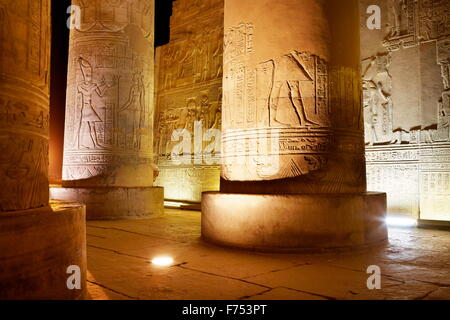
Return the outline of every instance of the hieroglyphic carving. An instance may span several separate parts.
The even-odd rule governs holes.
[[[158,74],[156,127],[155,132],[155,151],[161,173],[155,183],[166,188],[166,198],[183,200],[200,201],[202,190],[216,190],[218,186],[218,180],[213,183],[201,173],[206,165],[209,171],[216,170],[215,176],[219,175],[219,166],[207,166],[201,158],[203,152],[207,152],[210,142],[204,140],[201,146],[195,145],[194,136],[201,140],[209,129],[221,129],[222,82],[223,36],[223,0],[178,0],[173,3],[173,13],[171,18],[170,43],[157,48],[159,60]],[[186,129],[191,136],[192,147],[191,152],[192,164],[181,167],[172,162],[171,153],[178,141],[171,141],[172,133],[178,129]],[[176,175],[176,186],[170,181],[177,170],[182,170],[185,174]],[[213,151],[214,159],[218,159],[221,149],[217,146]],[[195,128],[195,123],[201,121],[201,128]]]
[[[388,0],[389,20],[389,26],[386,38],[383,44],[390,51],[395,51],[404,48],[408,48],[416,45],[422,42],[439,39],[447,36],[450,32],[450,24],[448,23],[450,16],[450,12],[447,0]]]
[[[297,177],[322,169],[327,165],[328,154],[332,142],[333,128],[358,129],[362,120],[359,89],[359,76],[356,71],[344,68],[329,67],[326,61],[315,55],[305,52],[294,51],[277,58],[257,64],[255,69],[248,68],[242,60],[246,50],[229,49],[231,53],[240,52],[241,56],[231,59],[226,65],[226,73],[224,87],[224,117],[226,125],[222,140],[225,157],[225,164],[222,168],[222,176],[229,180],[237,177],[233,172],[239,172],[239,179],[258,180],[266,180]],[[271,145],[277,149],[280,167],[270,174],[260,170],[264,157],[258,156],[267,146],[261,144],[260,139],[271,141],[274,137],[267,128],[279,128],[276,139]],[[246,158],[245,163],[227,165],[226,161],[239,158]],[[343,150],[342,152],[358,153],[361,148],[351,148],[353,151]],[[346,149],[340,144],[336,144],[335,149]],[[357,139],[350,144],[358,145]],[[242,40],[235,45],[241,46]],[[245,128],[245,133],[239,132]]]
[[[226,62],[230,61],[242,55],[251,53],[253,50],[253,32],[254,28],[252,23],[240,23],[240,24],[229,29],[224,35],[224,51]]]
[[[446,181],[450,175],[450,168],[447,164],[450,160],[450,124],[449,51],[450,21],[448,1],[434,0],[377,0],[380,5],[388,4],[389,26],[379,32],[385,35],[385,52],[376,51],[369,53],[370,57],[363,60],[363,74],[366,138],[367,175],[369,189],[388,191],[388,210],[394,213],[405,213],[423,219],[443,219],[450,220],[449,212],[450,204],[446,199],[450,198],[450,189]],[[407,67],[417,74],[417,79],[401,78]],[[419,91],[409,90],[399,91],[399,87],[406,88],[401,84],[410,82]],[[368,40],[372,35],[363,27],[362,32]],[[415,59],[416,63],[409,63],[410,58]],[[407,114],[409,110],[413,111],[411,115]]]
[[[0,6],[0,147],[2,151],[0,157],[0,178],[2,182],[2,188],[0,192],[0,211],[22,210],[44,206],[48,204],[48,148],[49,110],[49,80],[50,16],[49,1],[45,0],[30,1],[26,0],[11,1],[1,0]]]
[[[389,71],[390,59],[390,54],[377,55],[362,61],[363,68],[364,111],[366,144],[372,145],[375,144],[429,143],[450,141],[450,133],[449,117],[450,109],[450,89],[448,86],[448,63],[449,59],[448,40],[444,40],[436,43],[437,47],[437,62],[440,66],[443,85],[443,91],[436,104],[436,125],[432,125],[427,127],[419,126],[410,128],[394,127],[393,122],[395,107],[392,97],[392,77]]]
[[[392,86],[392,77],[389,72],[389,66],[391,58],[390,55],[379,55],[363,61],[363,90],[364,94],[363,98],[364,112],[364,123],[366,143],[371,145],[375,143],[390,143],[393,138],[393,106],[391,94]]]
[[[260,193],[328,193],[365,191],[365,178],[362,107],[360,90],[361,84],[358,66],[350,55],[338,59],[340,53],[322,39],[330,36],[328,28],[312,31],[319,23],[306,23],[307,17],[303,17],[304,24],[294,22],[296,16],[301,16],[302,4],[291,1],[284,1],[273,5],[274,13],[265,12],[272,9],[266,0],[261,6],[239,5],[234,0],[236,8],[242,8],[242,12],[231,12],[225,18],[224,80],[223,87],[222,182],[221,189],[226,192],[243,192]],[[258,14],[273,18],[266,21],[258,18]],[[346,40],[351,39],[350,35],[345,34]]]
[[[113,186],[118,184],[122,186],[152,186],[152,149],[153,113],[152,109],[153,91],[153,2],[141,0],[97,1],[75,1],[81,8],[82,22],[80,28],[71,31],[68,78],[63,178],[63,184],[67,186],[86,184],[90,186],[104,185]]]

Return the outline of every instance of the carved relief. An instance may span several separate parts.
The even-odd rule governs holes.
[[[295,192],[355,192],[365,188],[362,130],[363,122],[362,115],[360,75],[357,68],[346,67],[332,64],[323,57],[308,51],[292,50],[280,55],[275,45],[262,48],[254,45],[259,38],[258,22],[244,22],[228,27],[225,33],[223,98],[222,168],[221,177],[229,181],[230,189],[232,185],[243,185],[247,182],[251,181],[262,190],[269,190],[269,185],[261,182],[288,179],[293,179],[285,184],[297,183]],[[346,163],[352,166],[352,173],[344,176]],[[261,55],[270,59],[259,61]],[[274,52],[273,57],[268,54]]]
[[[393,138],[393,106],[391,94],[392,86],[392,78],[389,72],[389,67],[391,58],[390,55],[378,55],[362,62],[365,68],[363,71],[363,89],[364,95],[363,99],[364,113],[364,124],[366,143],[372,145],[375,143],[390,143]]]
[[[379,4],[388,4],[389,27],[381,31],[386,37],[384,43],[387,53],[371,52],[371,57],[363,60],[363,75],[364,101],[368,187],[373,190],[383,190],[388,192],[388,208],[390,212],[409,214],[422,219],[448,219],[450,189],[446,181],[449,176],[450,168],[447,164],[450,160],[450,123],[449,53],[450,19],[448,1],[434,0],[378,0]],[[417,73],[417,79],[402,78],[402,74],[410,69]],[[410,83],[420,91],[404,89],[403,83]],[[373,35],[365,33],[368,40]],[[415,58],[415,63],[408,61]],[[400,92],[399,86],[405,91]],[[363,33],[368,31],[363,27]],[[406,127],[405,122],[411,124]]]
[[[152,137],[153,125],[152,97],[153,93],[153,10],[152,1],[128,0],[112,1],[100,1],[79,1],[83,19],[81,29],[71,31],[66,110],[66,118],[63,181],[64,185],[112,186],[116,184],[134,186],[151,186],[152,180],[151,171],[153,141]]]
[[[235,172],[239,172],[239,179],[248,180],[267,180],[296,177],[322,169],[327,163],[327,154],[331,140],[331,121],[329,103],[329,68],[327,62],[315,55],[305,52],[294,51],[282,56],[258,64],[255,69],[248,68],[242,61],[244,55],[249,53],[246,39],[242,36],[245,24],[241,24],[230,31],[236,41],[230,41],[230,56],[226,65],[226,73],[224,87],[224,117],[226,125],[222,140],[225,157],[225,164],[222,168],[222,176],[227,179],[236,179]],[[280,164],[277,169],[265,167],[271,162]],[[232,160],[240,157],[247,159],[240,163],[236,163]],[[268,128],[281,129],[274,136]],[[262,154],[275,154],[278,160]],[[285,132],[282,128],[294,128]],[[245,133],[237,130],[246,129]],[[227,160],[233,163],[227,165]]]
[[[450,13],[448,8],[448,4],[446,0],[388,0],[389,20],[389,26],[386,38],[383,44],[389,51],[393,51],[414,46],[420,43],[445,37],[450,33],[450,26],[448,22]]]
[[[48,88],[50,16],[49,2],[45,0],[27,1],[28,0],[8,1],[2,0],[0,6],[0,147],[2,151],[0,155],[0,178],[2,182],[2,188],[0,192],[0,211],[24,210],[48,205],[48,168],[49,86]]]
[[[209,129],[221,129],[221,113],[222,97],[221,93],[223,65],[223,0],[178,0],[173,3],[169,44],[157,48],[159,58],[155,139],[154,149],[158,159],[158,166],[161,171],[156,183],[165,188],[166,198],[196,201],[201,201],[201,191],[218,189],[218,180],[211,180],[211,176],[219,176],[219,166],[208,166],[202,159],[203,153],[208,152],[211,142],[203,141],[200,146],[195,144],[194,138],[202,140]],[[175,164],[171,156],[171,152],[180,141],[172,141],[172,133],[178,129],[186,129],[191,139],[191,162],[183,164],[183,168]],[[220,149],[217,145],[213,151],[213,157],[218,162]],[[201,121],[201,128],[195,125]],[[202,172],[211,172],[208,176]]]
[[[441,71],[443,91],[441,96],[436,103],[436,121],[434,125],[425,127],[419,126],[410,128],[396,127],[393,126],[393,121],[395,110],[395,100],[394,102],[391,95],[392,89],[392,77],[389,71],[390,59],[390,54],[379,55],[363,60],[363,80],[364,102],[365,135],[366,143],[370,145],[376,144],[429,143],[450,141],[450,131],[448,121],[450,89],[448,87],[448,63],[449,59],[448,40],[443,40],[436,43],[437,49],[437,64],[440,65]]]
[[[252,23],[242,23],[238,25],[229,29],[224,35],[224,52],[226,59],[225,63],[238,57],[242,55],[251,53],[253,50],[253,30],[254,28]]]

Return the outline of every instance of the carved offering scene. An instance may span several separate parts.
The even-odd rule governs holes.
[[[154,149],[159,172],[155,184],[165,188],[165,199],[200,203],[202,191],[214,191],[219,190],[222,114],[223,34],[223,12],[224,0],[178,0],[173,3],[172,15],[170,19],[170,39],[168,43],[157,48],[156,60],[158,65],[156,75],[157,80]]]
[[[136,308],[115,308],[114,313],[166,319],[300,319],[305,310],[317,315],[317,304],[308,300],[338,300],[331,309],[346,300],[450,300],[450,0],[0,0],[0,301],[5,314],[19,315],[29,300],[52,300],[44,303],[32,303],[32,312],[51,310],[55,299],[79,301],[72,311],[80,320],[93,313],[82,309],[93,300],[142,300]],[[439,303],[443,315],[449,313],[447,305]],[[402,308],[402,313],[415,312],[416,308]]]
[[[447,1],[417,0],[419,1],[382,0],[373,2],[383,8],[380,18],[382,22],[379,29],[370,30],[366,26],[367,13],[362,10],[374,3],[362,0],[361,23],[362,78],[363,88],[364,122],[368,184],[372,189],[386,190],[388,197],[388,211],[399,215],[426,220],[450,220],[450,138],[449,107],[450,11]]]

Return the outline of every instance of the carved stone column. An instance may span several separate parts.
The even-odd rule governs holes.
[[[80,298],[84,294],[86,266],[85,220],[84,206],[54,201],[49,204],[48,165],[50,28],[50,8],[48,0],[28,0],[2,1],[0,3],[0,178],[2,184],[0,191],[0,299],[63,299]],[[78,290],[69,290],[66,284],[68,275],[65,270],[72,265],[77,265],[80,271],[82,289]]]
[[[378,243],[388,239],[384,219],[386,202],[385,194],[366,192],[364,145],[364,133],[359,66],[359,16],[357,0],[300,1],[292,0],[250,2],[237,0],[225,0],[224,71],[222,129],[222,177],[220,193],[204,193],[202,207],[202,236],[207,240],[226,245],[266,250],[318,250],[341,247],[355,247]]]
[[[154,55],[153,43],[154,33],[154,0],[99,1],[82,1],[74,0],[72,4],[80,6],[81,22],[80,28],[71,30],[68,76],[63,171],[63,188],[52,188],[52,197],[79,201],[87,204],[87,219],[107,219],[140,217],[163,213],[163,188],[153,188],[153,156],[152,151],[153,127]]]

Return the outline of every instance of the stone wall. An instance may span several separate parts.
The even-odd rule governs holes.
[[[361,34],[362,68],[368,186],[369,190],[387,191],[389,212],[406,214],[428,220],[450,220],[450,98],[449,75],[450,51],[450,13],[447,0],[361,0]],[[379,5],[381,16],[381,29],[370,30],[366,24],[369,15],[366,11],[369,5]]]
[[[173,3],[173,13],[171,19],[170,43],[158,48],[156,58],[157,73],[155,143],[154,149],[157,156],[157,162],[160,172],[155,184],[165,188],[165,199],[200,201],[202,191],[218,190],[220,173],[219,160],[219,141],[206,135],[212,135],[210,129],[221,129],[222,60],[223,54],[223,0],[178,0]],[[172,134],[176,129],[183,130],[189,136],[184,139],[190,139],[191,148],[179,149],[187,156],[180,164],[171,153],[183,141],[172,141]],[[214,159],[206,159],[203,153],[209,149]]]

